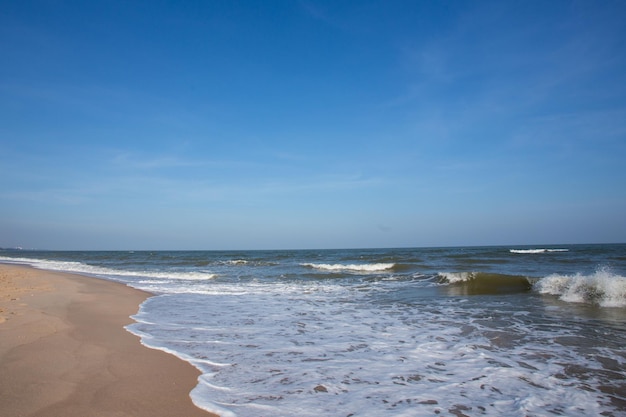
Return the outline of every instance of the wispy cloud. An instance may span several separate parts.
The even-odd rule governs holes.
[[[325,176],[302,178],[295,180],[271,180],[258,185],[258,192],[266,194],[295,194],[303,192],[327,192],[346,191],[380,186],[384,181],[378,178],[370,178],[359,175],[349,175],[345,176],[337,175],[325,175]]]
[[[3,198],[7,201],[18,201],[49,205],[80,205],[90,201],[90,192],[84,189],[68,188],[47,188],[43,188],[34,190],[28,190],[10,191],[3,194]]]
[[[204,165],[206,163],[174,156],[142,156],[129,152],[117,153],[111,160],[111,164],[116,167],[125,169],[144,170],[156,170],[168,168],[176,168],[195,167]]]
[[[327,7],[314,0],[299,0],[298,3],[303,11],[312,18],[335,28],[341,29],[345,29],[345,24],[340,21],[337,16],[332,14]]]

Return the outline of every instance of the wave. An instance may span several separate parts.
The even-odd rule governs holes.
[[[76,273],[109,278],[120,277],[129,277],[152,278],[166,280],[208,280],[217,277],[217,274],[211,273],[207,271],[158,271],[140,270],[136,271],[128,270],[121,270],[103,267],[94,266],[80,262],[70,261],[59,261],[43,259],[23,258],[0,257],[0,262],[27,265],[38,269]]]
[[[101,268],[101,272],[96,272],[96,274],[101,275],[112,276],[110,275],[129,277],[137,277],[154,278],[166,280],[197,280],[201,281],[214,279],[219,275],[205,271],[192,271],[186,272],[179,271],[173,272],[137,271],[113,270],[111,269]]]
[[[449,295],[471,295],[506,294],[526,292],[532,289],[532,282],[528,277],[522,276],[480,272],[442,272],[437,275],[437,282],[443,286],[443,290]]]
[[[250,260],[244,259],[230,259],[228,260],[219,260],[207,262],[207,266],[212,266],[214,265],[220,267],[226,266],[229,267],[238,267],[247,266],[256,267],[260,267],[275,266],[280,264],[272,261],[261,260],[255,259]]]
[[[523,254],[536,254],[541,253],[560,252],[567,252],[570,250],[568,249],[554,249],[542,248],[538,248],[536,249],[510,249],[509,251],[510,253]]]
[[[542,294],[547,294],[557,296],[563,301],[569,302],[594,304],[603,307],[626,307],[626,277],[615,274],[607,269],[601,269],[590,275],[584,275],[580,274],[570,275],[553,274],[545,277],[536,282],[534,286],[535,290]]]
[[[224,264],[229,265],[235,265],[233,266],[240,265],[244,265],[248,264],[248,261],[243,259],[232,259],[234,260],[229,260],[223,261]]]
[[[394,269],[395,265],[394,263],[382,263],[360,264],[324,264],[308,263],[304,263],[300,265],[307,267],[327,271],[343,271],[366,272],[377,272]]]

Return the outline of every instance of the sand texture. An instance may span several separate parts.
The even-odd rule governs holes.
[[[212,415],[192,405],[189,393],[196,384],[199,371],[187,363],[165,352],[147,348],[140,344],[140,339],[122,328],[133,321],[128,317],[136,313],[139,305],[149,294],[116,283],[98,279],[38,270],[20,266],[0,265],[0,416],[66,417],[179,416],[187,417]]]

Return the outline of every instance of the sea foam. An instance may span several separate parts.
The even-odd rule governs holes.
[[[626,307],[626,277],[615,274],[608,269],[601,269],[590,275],[584,275],[580,274],[570,275],[553,274],[545,277],[535,283],[535,289],[540,293],[558,296],[562,300],[567,302],[586,303],[596,304],[603,307]]]
[[[0,257],[0,262],[10,263],[30,266],[38,269],[58,271],[82,274],[101,277],[134,278],[152,278],[162,280],[191,280],[196,281],[209,280],[217,277],[217,274],[207,271],[200,270],[178,271],[130,270],[126,269],[118,269],[91,265],[81,262],[26,258],[14,258]]]
[[[343,271],[366,272],[378,272],[393,269],[395,265],[394,263],[381,263],[359,264],[325,264],[307,263],[303,263],[302,266],[308,267],[320,270],[331,271]]]
[[[539,248],[537,249],[510,249],[509,251],[510,253],[525,254],[536,254],[541,253],[560,252],[567,252],[570,250],[566,249],[553,249],[543,248]]]
[[[565,327],[543,329],[527,320],[529,312],[507,307],[496,299],[478,308],[450,299],[429,300],[419,305],[394,304],[372,309],[370,294],[337,286],[333,292],[326,284],[317,282],[308,284],[307,291],[294,291],[288,294],[274,285],[265,285],[265,291],[242,295],[214,295],[209,302],[198,294],[157,296],[145,302],[130,328],[135,333],[151,335],[144,344],[173,352],[186,352],[185,358],[204,372],[192,394],[194,401],[206,409],[241,417],[264,415],[284,416],[343,415],[379,416],[384,415],[422,416],[469,410],[469,415],[538,415],[547,410],[563,410],[569,403],[579,407],[568,411],[581,416],[595,416],[604,410],[598,405],[602,394],[584,389],[589,383],[567,373],[567,367],[573,364],[582,369],[598,365],[571,347],[554,342],[556,336],[566,340],[576,335],[576,330]]]

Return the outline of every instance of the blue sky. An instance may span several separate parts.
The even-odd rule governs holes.
[[[237,249],[370,247],[625,242],[626,230],[626,4],[622,1],[145,1],[48,1],[4,1],[0,8],[0,246],[51,249]]]

